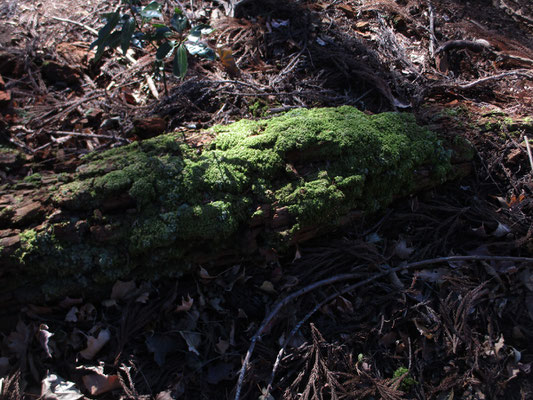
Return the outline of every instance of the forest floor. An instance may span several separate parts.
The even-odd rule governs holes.
[[[533,399],[533,264],[500,257],[533,257],[533,162],[528,154],[527,136],[533,137],[533,4],[528,0],[377,0],[373,1],[291,0],[244,1],[235,11],[235,18],[227,17],[230,2],[201,0],[182,3],[190,20],[216,28],[205,40],[223,58],[211,61],[189,56],[189,70],[182,81],[166,72],[168,95],[162,80],[153,79],[154,50],[137,48],[126,57],[118,51],[107,51],[98,63],[91,62],[95,52],[89,48],[102,24],[99,15],[115,10],[116,3],[97,0],[4,0],[0,6],[0,146],[21,150],[24,159],[0,151],[0,184],[9,184],[46,170],[57,173],[74,171],[82,155],[180,128],[200,129],[245,118],[265,118],[296,107],[353,105],[371,114],[386,111],[414,112],[419,122],[442,135],[460,135],[470,140],[477,152],[471,176],[397,202],[385,212],[336,233],[307,242],[288,255],[266,254],[218,269],[199,267],[196,275],[173,282],[117,282],[107,298],[90,302],[82,298],[67,298],[57,304],[30,304],[0,322],[0,398],[76,399],[80,398],[241,399]],[[162,13],[167,16],[178,2],[166,2]],[[244,362],[245,376],[238,380]]]

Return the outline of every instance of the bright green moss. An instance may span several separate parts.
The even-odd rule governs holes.
[[[404,392],[409,392],[414,385],[418,382],[409,374],[409,370],[402,366],[395,370],[393,374],[393,378],[399,378],[403,376],[405,377],[401,380],[400,386],[401,390],[406,391]]]
[[[44,266],[57,277],[75,276],[80,285],[90,281],[108,282],[131,273],[149,277],[180,273],[189,270],[192,254],[210,255],[238,246],[250,220],[265,215],[258,207],[267,204],[273,209],[287,207],[292,225],[288,231],[274,232],[266,228],[259,240],[274,247],[291,240],[293,233],[312,226],[335,227],[341,217],[351,210],[374,211],[387,206],[394,198],[411,192],[419,168],[432,171],[433,182],[440,183],[450,171],[450,156],[433,133],[417,125],[412,115],[391,113],[368,116],[351,107],[299,109],[268,120],[255,121],[243,120],[230,125],[213,127],[209,133],[217,137],[202,150],[187,146],[179,133],[172,133],[86,157],[75,180],[59,187],[53,198],[57,206],[75,210],[80,217],[85,212],[90,223],[99,227],[77,243],[60,242],[53,236],[53,227],[34,236],[28,235],[20,261]],[[94,216],[94,209],[105,209],[108,202],[122,194],[130,195],[137,209],[104,215],[105,223]]]
[[[20,242],[20,247],[17,251],[17,256],[21,263],[25,261],[28,254],[35,250],[35,247],[37,239],[37,235],[36,231],[32,229],[28,229],[19,234]]]
[[[38,173],[36,173],[25,177],[23,180],[24,183],[34,186],[38,186],[41,184],[42,180],[42,175]]]

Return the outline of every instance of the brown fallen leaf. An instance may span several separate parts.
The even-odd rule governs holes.
[[[84,397],[83,395],[73,382],[67,381],[60,377],[54,374],[48,374],[41,382],[41,394],[40,399],[47,400],[57,399],[66,400],[76,400],[80,399]]]
[[[129,281],[125,282],[118,280],[113,286],[111,294],[111,299],[116,300],[123,299],[125,298],[132,292],[136,289],[136,285],[134,281]]]
[[[222,48],[217,49],[217,53],[224,68],[227,73],[232,77],[236,77],[240,75],[240,71],[236,64],[234,57],[231,50],[232,49]]]
[[[230,345],[228,341],[226,341],[221,338],[219,338],[219,339],[216,345],[215,344],[216,350],[219,354],[225,354],[228,349]]]
[[[189,296],[191,295],[187,295],[187,299],[186,299],[183,297],[182,296],[182,301],[180,305],[177,306],[175,311],[178,312],[185,312],[190,310],[194,302],[194,299]]]
[[[102,329],[99,333],[97,337],[89,336],[87,339],[87,346],[84,350],[80,351],[80,355],[84,358],[89,360],[93,359],[96,354],[104,347],[106,343],[110,340],[111,336],[109,329]]]
[[[266,292],[270,294],[277,294],[277,291],[276,291],[272,282],[268,281],[265,280],[259,288],[261,290]]]
[[[86,388],[92,396],[96,396],[110,391],[116,389],[121,388],[120,379],[119,381],[118,375],[106,375],[102,373],[100,374],[96,374],[86,375],[81,378]]]
[[[49,333],[49,328],[46,324],[42,324],[39,326],[39,330],[37,333],[38,340],[41,346],[45,352],[48,358],[52,358],[51,350],[49,346],[49,340],[54,334],[50,332]]]

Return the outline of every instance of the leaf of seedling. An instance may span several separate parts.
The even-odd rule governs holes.
[[[172,51],[173,47],[171,43],[172,42],[165,42],[161,44],[157,50],[156,55],[156,59],[158,60],[162,60]]]
[[[188,21],[186,17],[183,14],[179,13],[175,13],[172,17],[170,21],[171,26],[176,32],[180,33],[184,31],[188,26]]]
[[[111,13],[104,16],[107,21],[105,25],[98,33],[98,39],[92,43],[90,47],[91,49],[97,46],[97,50],[94,59],[95,62],[99,60],[103,53],[105,49],[109,44],[109,40],[112,32],[115,27],[116,27],[120,20],[120,14],[117,12]]]
[[[191,55],[197,55],[206,59],[213,61],[215,60],[215,52],[205,44],[203,43],[194,43],[189,42],[185,43],[187,50]]]
[[[116,30],[110,35],[106,43],[109,48],[114,49],[118,47],[121,43],[121,31]]]
[[[188,65],[187,55],[187,51],[186,47],[182,44],[177,48],[175,56],[173,62],[173,74],[180,77],[180,79],[183,79],[187,71]]]
[[[195,42],[196,42],[200,39],[201,35],[207,35],[214,31],[214,29],[208,25],[206,24],[200,24],[195,26],[191,29],[189,33],[188,40]]]
[[[121,35],[121,48],[123,53],[126,54],[131,42],[135,27],[135,23],[134,19],[126,15],[122,26]]]
[[[157,27],[154,36],[154,40],[162,40],[170,36],[171,36],[172,32],[171,31],[167,26],[164,25],[162,26]]]
[[[147,20],[150,20],[154,18],[162,18],[161,7],[161,5],[155,1],[152,2],[142,9],[140,13],[143,18]]]
[[[146,35],[144,33],[140,32],[135,32],[133,35],[131,42],[131,44],[135,47],[139,48],[143,48],[143,41],[147,40],[146,39]]]

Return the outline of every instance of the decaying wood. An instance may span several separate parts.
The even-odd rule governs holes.
[[[350,107],[296,111],[265,121],[245,121],[207,133],[204,137],[215,136],[213,141],[198,140],[198,132],[170,134],[91,156],[81,162],[76,173],[33,175],[18,183],[4,184],[0,204],[0,256],[3,278],[7,283],[0,305],[15,304],[25,300],[84,293],[128,277],[151,279],[167,275],[180,275],[199,264],[223,264],[264,251],[282,251],[293,245],[360,219],[364,214],[384,208],[395,198],[436,186],[445,180],[469,174],[472,153],[467,143],[450,140],[445,149],[435,135],[420,127],[406,114],[392,113],[368,116]],[[5,163],[15,163],[17,158],[5,156]]]

